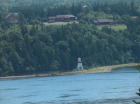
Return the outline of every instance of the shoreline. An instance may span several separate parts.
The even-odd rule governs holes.
[[[80,74],[89,74],[100,73],[111,72],[113,70],[126,67],[135,67],[140,65],[139,63],[130,63],[128,64],[122,64],[118,65],[104,66],[92,68],[90,68],[86,70],[77,71],[63,72],[58,72],[50,73],[38,74],[24,75],[14,76],[10,76],[0,77],[0,79],[12,79],[23,78],[27,78],[40,77],[44,77],[59,76],[71,75]]]

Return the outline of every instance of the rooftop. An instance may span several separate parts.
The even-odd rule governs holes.
[[[115,21],[112,19],[98,19],[93,22],[98,23],[104,23],[106,22],[111,23]]]
[[[4,18],[10,23],[14,24],[18,23],[19,15],[18,13],[9,13],[5,15]]]
[[[58,15],[49,17],[48,19],[52,19],[61,18],[75,18],[75,16],[71,14],[67,15]]]

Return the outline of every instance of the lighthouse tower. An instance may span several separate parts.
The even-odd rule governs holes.
[[[83,70],[83,66],[81,58],[79,56],[77,66],[77,70]]]

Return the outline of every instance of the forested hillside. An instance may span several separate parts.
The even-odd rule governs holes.
[[[21,6],[25,5],[38,4],[46,4],[46,6],[53,6],[63,4],[70,5],[74,3],[81,3],[88,4],[91,5],[89,4],[100,3],[105,3],[112,4],[120,2],[125,2],[129,3],[134,2],[138,5],[140,4],[140,1],[138,0],[122,0],[124,1],[120,0],[0,0],[0,1],[3,5],[10,6],[10,7],[13,6]]]
[[[140,9],[138,5],[134,2],[127,3],[125,2],[119,2],[114,4],[100,3],[96,3],[85,7],[84,4],[79,3],[67,6],[68,5],[59,5],[48,7],[43,4],[32,4],[32,6],[27,5],[21,6],[16,6],[7,8],[7,6],[1,4],[0,13],[0,76],[13,75],[29,74],[36,73],[41,73],[55,71],[70,71],[76,68],[77,58],[80,57],[83,59],[84,68],[106,65],[118,64],[134,62],[140,62]],[[56,26],[45,26],[42,22],[46,22],[48,17],[58,15],[60,14],[72,14],[78,17],[78,24],[72,24]],[[123,26],[128,27],[123,29],[114,29],[106,25],[101,28],[97,28],[100,26],[94,24],[94,20],[103,18],[108,19],[112,19],[119,22]],[[14,24],[8,23],[5,16],[9,13],[19,13],[18,23]],[[119,26],[116,23],[115,26]],[[50,1],[48,4],[52,2]]]

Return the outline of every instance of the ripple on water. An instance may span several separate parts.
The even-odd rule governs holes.
[[[22,104],[35,104],[37,103],[29,102],[25,102]]]
[[[17,98],[25,98],[37,96],[38,95],[26,95],[22,96],[18,96]]]
[[[134,104],[133,100],[138,100],[139,98],[140,97],[135,97],[135,98],[121,99],[122,98],[118,99],[108,99],[100,100],[92,101],[88,101],[81,99],[73,99],[72,101],[66,100],[55,101],[51,101],[47,102],[49,101],[34,102],[25,102],[22,104]]]
[[[77,94],[64,94],[58,97],[56,98],[67,98],[76,96],[80,96]]]
[[[75,92],[79,92],[83,90],[81,89],[73,89],[75,90],[70,90],[68,91]]]
[[[38,84],[31,84],[33,85],[29,85],[35,87],[42,86],[44,85]]]
[[[19,88],[4,88],[0,89],[0,91],[8,91],[17,90]]]

